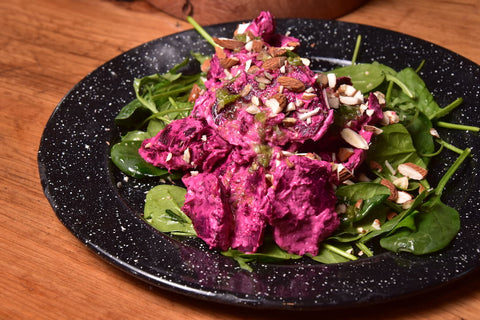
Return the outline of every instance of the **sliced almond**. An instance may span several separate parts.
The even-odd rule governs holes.
[[[399,215],[395,212],[391,212],[387,213],[387,220],[391,220],[392,219],[396,216]]]
[[[367,142],[361,135],[349,128],[344,128],[340,133],[341,136],[347,143],[356,148],[367,150],[369,149],[369,146]]]
[[[285,126],[287,127],[295,125],[297,121],[297,119],[291,117],[287,117],[283,119],[282,122],[284,125]]]
[[[261,83],[266,85],[271,83],[271,80],[268,79],[264,76],[257,76],[254,78],[256,82]]]
[[[438,131],[434,128],[430,128],[429,132],[433,137],[440,138]]]
[[[226,54],[223,48],[216,46],[215,49],[215,53],[219,59],[223,59],[226,58]]]
[[[269,99],[265,101],[265,105],[270,108],[273,114],[277,114],[283,111],[287,103],[287,97],[282,94],[279,93],[275,94]]]
[[[242,89],[239,93],[240,96],[243,97],[247,96],[250,92],[252,88],[252,86],[249,82],[248,85],[247,83],[243,89],[242,87]]]
[[[194,102],[199,96],[202,89],[196,84],[194,84],[190,92],[190,94],[188,98],[188,102]]]
[[[380,184],[381,184],[388,188],[390,192],[390,197],[389,195],[388,200],[392,201],[396,201],[398,197],[398,191],[395,186],[392,182],[386,179],[382,179],[380,182]]]
[[[356,207],[354,208],[361,209],[362,205],[364,200],[362,199],[358,199],[360,200],[357,200],[354,206]]]
[[[267,70],[276,70],[283,66],[286,60],[286,57],[280,56],[276,57],[270,58],[264,61],[262,67]]]
[[[378,102],[382,108],[384,107],[386,103],[385,96],[382,92],[378,91],[377,91],[373,93],[377,99],[378,101]]]
[[[344,182],[349,180],[353,178],[353,177],[352,173],[345,168],[344,169],[343,165],[341,165],[337,167],[338,177],[339,181]]]
[[[383,130],[375,126],[371,125],[364,125],[363,128],[366,131],[373,132],[375,136],[376,135],[381,135],[379,134],[383,133]],[[366,111],[370,110],[372,109],[369,109]]]
[[[407,202],[402,203],[402,209],[407,210],[405,209],[409,209],[414,203],[415,201],[412,197],[412,199],[405,201]]]
[[[312,100],[316,97],[318,96],[315,93],[311,92],[305,92],[304,94],[303,92],[302,99],[307,100]]]
[[[239,40],[232,39],[226,38],[219,38],[213,37],[214,42],[220,46],[226,49],[233,50],[238,49],[244,46],[245,43]]]
[[[369,165],[370,169],[375,170],[379,172],[382,172],[383,170],[383,168],[381,164],[377,162],[372,160],[372,161],[369,162]]]
[[[319,73],[317,78],[317,82],[320,84],[322,88],[324,88],[328,86],[328,80],[327,76],[323,73]]]
[[[255,65],[251,65],[251,67],[249,67],[247,71],[249,74],[253,74],[257,73],[260,69],[259,67]]]
[[[285,76],[281,76],[277,78],[278,83],[288,89],[294,92],[301,92],[305,90],[305,86],[303,82],[295,78]]]
[[[211,59],[205,59],[203,63],[201,64],[201,68],[200,66],[202,72],[208,72],[209,68],[210,70],[211,63]]]
[[[275,94],[271,97],[275,99],[279,102],[280,107],[283,109],[287,106],[287,98],[284,94],[278,93]]]
[[[409,182],[408,177],[404,177],[406,176],[402,177],[401,177],[394,180],[392,182],[397,188],[405,190],[406,189],[408,189]]]
[[[394,124],[399,122],[399,116],[397,115],[395,111],[388,110],[383,112],[383,117],[379,123],[385,126],[390,124]]]
[[[360,104],[363,101],[359,100],[356,96],[350,97],[351,96],[346,96],[340,95],[342,96],[339,96],[340,103],[343,103],[341,104],[352,106]]]
[[[400,173],[405,176],[412,179],[416,180],[420,180],[424,179],[428,172],[427,170],[413,163],[409,162],[408,163],[404,163],[399,165],[397,168]]]
[[[280,56],[286,53],[288,51],[284,48],[274,47],[269,47],[268,51],[270,55],[274,57],[279,56]]]
[[[396,200],[394,201],[398,204],[402,204],[406,203],[414,198],[413,197],[413,196],[408,193],[404,191],[398,191],[398,196]]]
[[[257,114],[261,112],[260,108],[256,105],[254,104],[249,105],[245,110],[248,113],[253,115]]]
[[[252,51],[258,53],[263,50],[263,46],[264,44],[262,40],[259,40],[255,39],[257,40],[252,40]]]
[[[220,66],[225,69],[227,69],[231,68],[231,67],[236,65],[240,62],[238,58],[234,57],[229,57],[227,58],[219,59]]]
[[[186,148],[184,151],[182,158],[186,163],[190,163],[190,159],[191,157],[189,148]]]
[[[342,203],[338,204],[337,203],[335,210],[337,213],[338,214],[345,214],[347,212],[347,208],[346,204]]]
[[[295,48],[301,45],[300,44],[298,41],[291,41],[287,43],[287,46],[290,47]]]
[[[334,109],[338,109],[340,106],[340,101],[338,97],[334,96],[328,96],[327,99],[328,104],[329,108]]]
[[[348,148],[340,147],[338,153],[338,159],[340,162],[344,162],[348,160],[349,159],[352,154],[353,156],[354,151],[352,148]]]
[[[381,223],[379,219],[375,219],[372,224],[372,228],[376,230],[380,230],[381,228]]]
[[[336,83],[336,75],[333,73],[328,73],[327,76],[328,86],[333,89],[334,87],[335,89]]]

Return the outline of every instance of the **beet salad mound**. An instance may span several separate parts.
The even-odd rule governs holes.
[[[144,159],[155,166],[186,172],[183,179],[187,192],[183,210],[191,219],[197,235],[211,247],[222,250],[237,249],[245,253],[255,253],[262,244],[266,232],[271,233],[276,244],[289,253],[301,255],[318,253],[320,243],[339,227],[340,219],[335,211],[336,199],[334,188],[350,177],[362,162],[378,123],[383,117],[381,99],[372,93],[366,98],[352,86],[349,78],[337,78],[332,74],[327,75],[313,72],[309,66],[311,62],[295,53],[300,44],[298,39],[275,33],[275,23],[269,12],[263,12],[250,23],[239,25],[232,39],[214,38],[217,45],[215,55],[201,67],[208,71],[204,90],[196,89],[194,108],[190,116],[171,122],[154,137],[144,141],[139,152]],[[339,108],[350,108],[349,116],[336,117]]]

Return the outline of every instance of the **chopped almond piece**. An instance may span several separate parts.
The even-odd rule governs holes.
[[[419,166],[413,163],[409,162],[408,163],[404,163],[399,165],[397,168],[400,173],[405,176],[412,179],[416,180],[420,180],[424,179],[428,172],[426,169]]]

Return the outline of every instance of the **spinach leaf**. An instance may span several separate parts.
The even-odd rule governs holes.
[[[183,236],[196,236],[196,234],[190,219],[181,209],[183,207],[185,199],[186,189],[181,187],[170,185],[158,185],[150,190],[147,194],[144,211],[144,219],[155,228],[160,231]]]
[[[339,200],[348,204],[347,213],[343,216],[342,223],[347,223],[358,222],[377,209],[377,207],[383,203],[387,199],[390,194],[390,192],[388,188],[378,183],[370,182],[360,182],[355,184],[340,186],[336,191],[336,195]],[[355,203],[360,200],[362,200],[362,204],[360,208],[355,208]]]
[[[400,164],[408,162],[414,163],[426,169],[425,163],[419,155],[413,143],[412,138],[408,130],[402,124],[398,123],[382,127],[383,133],[376,137],[374,142],[371,146],[367,156],[367,161],[375,161],[384,166],[386,160],[395,168]],[[389,170],[384,170],[385,172]]]
[[[427,192],[425,191],[418,195],[414,201],[410,208],[404,210],[398,214],[398,215],[382,224],[379,230],[372,230],[359,240],[364,243],[365,243],[378,236],[390,233],[398,227],[396,226],[404,226],[400,224],[404,218],[406,218],[410,215],[415,213],[415,209],[422,204],[425,199],[431,192]]]
[[[168,175],[168,171],[165,169],[156,167],[146,162],[140,155],[138,151],[141,146],[142,141],[136,140],[131,141],[122,141],[115,144],[111,150],[111,158],[113,163],[123,172],[128,175],[136,178],[140,178],[158,176],[163,176]]]
[[[250,254],[243,253],[235,249],[231,249],[222,252],[222,255],[233,258],[239,265],[243,269],[250,271],[253,269],[247,264],[250,262],[267,263],[271,263],[289,260],[293,260],[300,259],[301,256],[293,254],[288,253],[279,247],[274,241],[272,237],[266,236],[262,245],[256,253],[248,253]]]
[[[129,129],[137,129],[141,126],[145,119],[146,119],[153,113],[150,109],[146,107],[137,99],[135,99],[123,107],[115,118],[115,123],[120,126]]]
[[[151,135],[147,132],[142,131],[138,130],[132,130],[134,131],[130,131],[121,138],[121,141],[142,141],[146,139],[151,137]]]
[[[188,115],[193,105],[188,99],[192,88],[196,85],[203,87],[202,77],[204,74],[199,72],[191,75],[184,75],[180,70],[185,67],[189,66],[189,59],[187,58],[164,74],[154,74],[135,79],[133,85],[136,98],[121,109],[115,120],[116,124],[128,129],[138,129],[142,127],[153,118],[166,123],[174,119]],[[196,60],[204,60],[203,56],[199,54],[194,54]]]
[[[356,64],[339,68],[333,70],[333,71],[337,77],[350,77],[353,85],[356,89],[361,91],[363,93],[369,92],[373,90],[377,87],[384,82],[385,77],[384,68],[379,66],[379,64]]]
[[[410,101],[423,113],[430,119],[441,109],[434,99],[433,95],[431,94],[422,78],[416,73],[414,69],[410,68],[406,68],[397,73],[396,78],[408,88],[413,94],[414,98],[409,97],[403,92],[401,88],[394,87],[392,90],[392,96],[399,97],[405,100]]]
[[[394,233],[380,239],[380,245],[386,249],[394,252],[405,251],[410,252],[416,255],[422,255],[438,251],[446,247],[453,239],[457,234],[460,228],[460,221],[458,211],[442,203],[439,196],[435,196],[420,207],[418,213],[411,217],[414,221],[415,230],[412,226],[413,221],[409,221],[410,228],[405,228],[406,224],[399,225]]]
[[[344,185],[337,188],[336,193],[337,198],[347,202],[354,203],[360,199],[364,200],[367,199],[372,198],[378,195],[389,195],[389,189],[381,184],[372,182],[360,182],[350,185]]]

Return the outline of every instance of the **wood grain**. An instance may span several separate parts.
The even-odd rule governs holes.
[[[228,307],[192,299],[152,287],[116,269],[91,252],[60,223],[43,194],[39,179],[36,156],[43,128],[54,108],[71,87],[102,63],[135,46],[155,38],[191,28],[188,24],[159,11],[145,1],[121,2],[110,0],[3,0],[0,4],[0,139],[1,148],[0,196],[0,319],[265,319],[289,319],[300,315],[287,312],[270,312]],[[401,32],[425,39],[454,51],[480,64],[480,0],[425,1],[409,0],[372,0],[359,9],[339,19],[346,21],[368,24]],[[393,319],[478,319],[480,312],[480,279],[477,272],[461,280],[429,293],[400,301],[350,310],[334,310],[321,313],[301,313],[302,317],[357,319],[386,318]]]

